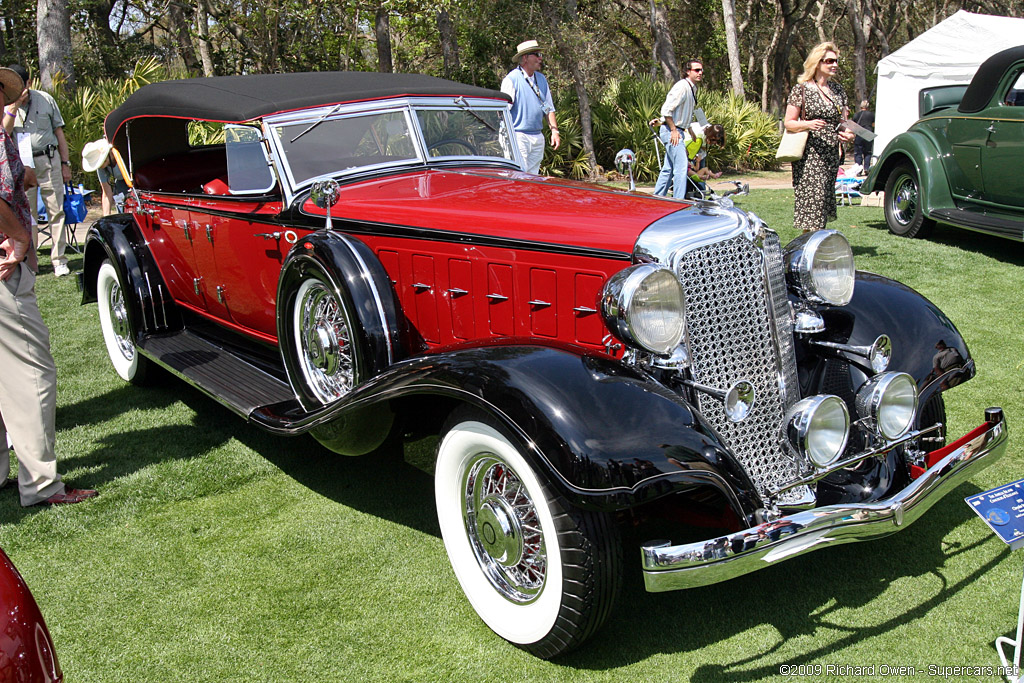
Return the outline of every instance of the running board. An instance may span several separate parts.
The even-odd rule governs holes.
[[[970,209],[956,208],[952,209],[939,209],[931,212],[930,217],[934,220],[996,235],[1021,241],[1024,237],[1024,220],[1019,220],[1002,215]]]
[[[288,384],[247,362],[231,352],[188,330],[183,330],[174,333],[147,337],[137,346],[142,354],[202,391],[228,408],[247,419],[257,408],[294,400],[294,394]]]

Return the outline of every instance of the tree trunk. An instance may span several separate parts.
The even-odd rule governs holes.
[[[785,95],[789,84],[789,60],[796,34],[796,29],[799,23],[805,19],[816,0],[778,0],[779,14],[781,18],[781,26],[775,52],[771,57],[772,67],[772,81],[770,106],[771,110],[777,112],[781,111],[784,105]]]
[[[167,14],[171,34],[176,38],[176,49],[184,64],[190,76],[198,75],[201,71],[201,67],[196,55],[196,51],[191,38],[190,22],[185,14],[184,7],[177,2],[171,2],[168,7]]]
[[[547,17],[561,62],[572,75],[579,108],[582,143],[588,167],[588,177],[594,180],[598,178],[596,155],[594,151],[591,108],[584,75],[576,56],[584,52],[572,45],[563,28],[561,8],[557,6],[555,0],[547,0],[543,5],[544,12]],[[571,18],[575,16],[575,0],[565,0],[567,12]]]
[[[209,77],[216,75],[214,66],[211,55],[211,47],[209,35],[209,13],[206,0],[198,0],[196,10],[197,31],[199,38],[199,53],[202,64],[203,72],[204,76]]]
[[[374,27],[376,40],[378,59],[378,71],[384,73],[393,73],[393,68],[388,8],[381,4],[377,9],[375,17]]]
[[[847,14],[849,18],[854,39],[853,52],[855,93],[856,93],[856,103],[850,105],[851,111],[857,111],[857,103],[867,98],[866,61],[867,63],[866,49],[867,37],[871,31],[872,17],[869,3],[863,3],[859,0],[846,0]]]
[[[68,88],[73,90],[75,86],[75,76],[71,56],[72,51],[68,5],[64,0],[38,0],[36,23],[39,65],[39,81],[43,90],[52,90],[59,73]]]
[[[735,17],[734,0],[722,0],[723,16],[723,21],[725,28],[727,49],[729,59],[732,90],[739,97],[744,97],[744,84],[739,49],[739,43]]]
[[[110,25],[113,8],[113,3],[109,0],[97,0],[96,2],[90,3],[85,7],[86,12],[92,25],[89,28],[98,41],[100,59],[107,74],[119,73],[124,70],[123,61],[120,57],[120,46],[116,34]]]
[[[664,5],[657,0],[650,0],[650,22],[651,30],[654,41],[654,58],[660,64],[663,75],[666,79],[674,83],[681,78],[679,64],[674,51],[674,46],[668,24]]]
[[[437,12],[437,23],[440,39],[443,62],[443,73],[446,78],[453,78],[460,70],[457,39],[455,27],[447,10],[442,9]]]

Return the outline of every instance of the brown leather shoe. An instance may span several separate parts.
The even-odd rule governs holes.
[[[38,504],[50,505],[71,504],[78,503],[98,495],[97,490],[81,489],[67,489],[62,493],[56,494]]]

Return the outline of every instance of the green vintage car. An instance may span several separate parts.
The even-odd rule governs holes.
[[[885,190],[884,208],[887,225],[892,233],[907,237],[925,237],[938,222],[1024,242],[1024,45],[999,52],[984,61],[968,86],[947,86],[921,91],[921,119],[886,145],[861,188],[862,194]]]

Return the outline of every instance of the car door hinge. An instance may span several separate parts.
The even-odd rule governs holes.
[[[219,303],[224,304],[225,302],[225,286],[219,284],[216,288],[216,298]]]
[[[193,278],[193,284],[194,292],[197,296],[201,295],[201,282],[202,278]]]

